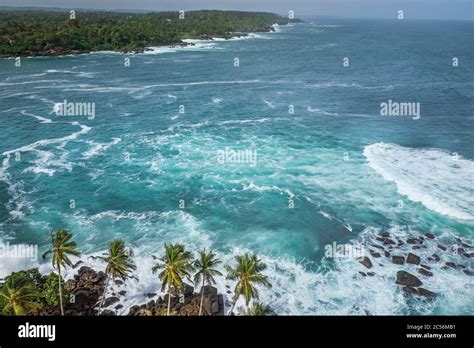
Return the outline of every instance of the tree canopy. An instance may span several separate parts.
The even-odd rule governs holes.
[[[231,11],[202,10],[183,13],[185,18],[180,18],[180,12],[125,13],[109,12],[76,12],[72,20],[69,12],[27,11],[0,11],[0,56],[20,56],[55,55],[110,50],[125,52],[143,51],[147,47],[154,46],[180,44],[183,39],[221,37],[227,38],[239,33],[245,33],[257,31],[270,31],[272,24],[286,24],[291,21],[296,21],[272,13]]]

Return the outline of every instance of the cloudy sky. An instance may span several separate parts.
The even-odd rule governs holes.
[[[229,9],[255,11],[267,11],[285,14],[290,10],[294,10],[297,16],[331,16],[361,18],[394,18],[398,10],[403,9],[406,19],[459,19],[474,20],[473,0],[0,0],[0,6],[25,6],[73,8],[104,9],[110,10],[119,9],[138,9],[159,11],[168,10],[217,9]]]

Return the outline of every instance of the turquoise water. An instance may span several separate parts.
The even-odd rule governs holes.
[[[280,314],[466,314],[474,312],[473,278],[458,271],[437,269],[438,275],[426,281],[427,287],[443,295],[432,302],[405,299],[393,281],[397,268],[389,263],[376,268],[377,277],[357,278],[360,265],[353,259],[324,259],[324,246],[331,242],[344,243],[368,239],[375,232],[389,230],[398,235],[431,231],[448,242],[459,236],[472,242],[474,222],[473,68],[473,24],[468,22],[314,21],[280,28],[274,33],[255,34],[241,40],[197,42],[195,47],[183,49],[156,49],[146,54],[130,55],[131,65],[125,68],[123,54],[103,53],[55,58],[26,58],[18,68],[12,59],[0,60],[0,117],[2,124],[0,142],[3,164],[0,170],[0,229],[4,240],[38,244],[42,251],[48,246],[50,228],[64,226],[71,230],[84,254],[101,252],[112,238],[122,238],[135,249],[139,265],[139,280],[130,285],[129,303],[141,301],[144,292],[159,289],[160,284],[150,272],[152,253],[160,253],[164,242],[181,241],[194,250],[204,246],[215,249],[223,260],[230,261],[233,255],[246,251],[256,252],[268,264],[273,290],[261,290],[261,299],[272,304]],[[421,103],[421,118],[380,116],[380,103],[390,100]],[[96,117],[55,115],[54,105],[63,101],[95,103]],[[257,163],[219,163],[218,152],[227,150],[249,150],[257,154]],[[459,57],[459,67],[452,67],[452,57]],[[349,57],[349,67],[343,67],[342,58]],[[223,293],[228,282],[218,281]],[[234,58],[240,58],[240,67],[234,67]]]

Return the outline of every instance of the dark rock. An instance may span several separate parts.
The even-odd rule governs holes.
[[[216,288],[212,286],[206,285],[204,288],[204,296],[215,297],[217,296],[218,292],[217,288]]]
[[[370,245],[381,250],[384,250],[384,247],[376,244],[372,244]]]
[[[93,269],[87,266],[83,266],[79,269],[78,273],[79,277],[80,277],[85,274],[88,273],[96,273]]]
[[[386,238],[390,237],[390,233],[386,231],[387,232],[384,232],[380,235],[385,238]]]
[[[417,245],[416,245],[412,247],[413,250],[417,250],[422,248],[421,247]]]
[[[431,270],[431,267],[427,266],[428,265],[421,264],[420,266],[428,270]]]
[[[423,284],[417,277],[405,271],[398,271],[396,277],[396,284],[402,285],[406,286],[417,287]]]
[[[405,262],[405,258],[403,256],[399,256],[393,255],[392,258],[392,263],[400,265],[403,265]]]
[[[425,236],[430,239],[434,239],[436,237],[431,233],[425,233]]]
[[[115,309],[118,310],[123,308],[123,305],[121,304],[119,304],[115,306]]]
[[[407,238],[407,243],[410,244],[419,244],[420,242],[418,239],[414,238],[409,238],[408,240]]]
[[[429,298],[433,298],[437,296],[437,294],[426,289],[422,288],[418,288],[417,290],[417,294],[420,296],[428,297]]]
[[[360,274],[365,277],[366,277],[366,273],[359,271],[359,275]]]
[[[394,241],[388,238],[386,238],[383,243],[383,245],[392,245],[396,244]]]
[[[446,262],[445,265],[452,268],[456,269],[456,264],[452,262]]]
[[[121,291],[119,291],[118,294],[122,296],[126,295],[127,291],[123,290]]]
[[[123,281],[118,279],[119,280],[115,280],[115,284],[118,286],[123,285]]]
[[[382,242],[386,239],[382,237],[376,237],[376,240]]]
[[[432,257],[435,261],[439,261],[440,259],[440,258],[437,254],[433,254]]]
[[[471,270],[465,269],[463,271],[466,275],[473,276],[474,274]]]
[[[361,264],[365,266],[365,267],[370,269],[372,267],[372,263],[370,259],[367,257],[363,257],[358,259]]]
[[[445,246],[441,244],[437,244],[437,247],[442,250],[445,251],[447,250],[446,246]]]
[[[387,251],[384,252],[385,256],[386,257],[390,257],[391,254]]]
[[[156,301],[152,300],[150,301],[146,304],[146,308],[149,309],[153,309],[155,306],[155,302]]]
[[[211,313],[213,314],[217,314],[219,311],[219,305],[217,301],[213,301],[211,307]]]
[[[410,253],[407,256],[406,262],[410,264],[414,264],[418,265],[420,262],[420,257],[414,254]]]
[[[116,315],[114,311],[106,309],[107,310],[103,310],[100,314],[100,316],[114,316]]]
[[[367,275],[372,277],[373,276],[376,274],[373,272],[368,272]]]
[[[153,293],[148,293],[145,295],[149,298],[151,298],[157,295],[157,293],[155,293],[151,292]]]
[[[372,257],[376,258],[380,258],[381,257],[380,253],[371,251],[371,253],[370,251]]]
[[[417,294],[417,289],[414,288],[410,286],[405,286],[401,289],[405,292],[411,294]]]
[[[114,297],[110,297],[104,300],[103,307],[108,307],[114,304],[119,301],[119,298],[112,296]]]
[[[418,269],[418,272],[423,275],[428,276],[433,276],[433,273],[423,268],[419,268],[421,269]]]

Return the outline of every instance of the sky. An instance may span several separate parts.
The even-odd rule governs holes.
[[[405,19],[437,19],[474,20],[474,0],[0,0],[0,6],[24,6],[47,7],[57,7],[69,9],[75,9],[79,8],[113,10],[138,9],[154,11],[206,9],[261,11],[275,12],[284,15],[290,10],[294,10],[296,17],[315,16],[328,16],[354,18],[396,18],[398,10],[404,10]]]

